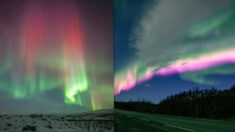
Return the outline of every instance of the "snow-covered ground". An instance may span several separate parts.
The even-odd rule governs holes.
[[[114,127],[113,110],[99,110],[101,111],[90,112],[75,114],[42,114],[20,115],[0,115],[0,132],[20,132],[24,131],[29,132],[29,131],[48,132],[112,132],[114,131]]]

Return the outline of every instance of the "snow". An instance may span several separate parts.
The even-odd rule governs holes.
[[[33,131],[42,132],[113,132],[114,130],[113,110],[101,110],[99,111],[82,113],[74,114],[42,114],[20,115],[0,115],[0,132],[23,132],[21,131],[29,132]]]

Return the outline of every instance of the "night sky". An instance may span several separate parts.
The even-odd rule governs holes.
[[[214,87],[220,90],[228,89],[235,84],[235,3],[231,0],[181,0],[177,1],[165,0],[160,1],[154,0],[141,0],[137,1],[127,0],[115,0],[114,5],[114,34],[115,82],[114,86],[115,92],[115,100],[124,101],[143,99],[156,103],[170,95],[198,87],[200,89],[208,89]]]
[[[0,3],[0,92],[0,113],[4,113],[13,114],[18,113],[22,114],[29,113],[74,113],[111,108],[113,108],[113,15],[113,2],[110,0],[68,0],[10,0],[1,0]]]

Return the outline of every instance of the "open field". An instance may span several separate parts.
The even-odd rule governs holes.
[[[114,131],[113,110],[102,110],[100,111],[90,112],[75,114],[42,114],[20,115],[1,115],[0,118],[0,132],[20,132],[25,131],[29,132],[33,131],[42,132],[112,132]]]
[[[118,132],[147,132],[145,131],[152,132],[235,132],[235,123],[233,122],[228,122],[213,120],[203,119],[199,119],[183,117],[175,116],[171,116],[156,114],[141,113],[119,110],[115,110],[115,130]]]

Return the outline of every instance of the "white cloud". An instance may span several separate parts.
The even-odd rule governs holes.
[[[181,43],[183,40],[183,33],[188,27],[194,23],[207,18],[211,15],[216,13],[227,7],[231,4],[231,0],[223,0],[225,1],[217,0],[163,0],[159,1],[155,1],[152,5],[150,9],[146,10],[145,16],[142,17],[139,22],[133,30],[131,37],[132,41],[131,45],[137,49],[137,55],[142,62],[149,66],[153,65],[157,65],[161,67],[167,66],[170,62],[174,60],[183,55],[187,54],[195,49],[195,51],[200,51],[202,44],[197,43],[190,46],[185,46],[185,43]],[[209,44],[203,46],[203,47],[212,48],[211,43],[207,43]]]
[[[147,84],[144,85],[146,86],[144,87],[151,88],[151,85]]]

